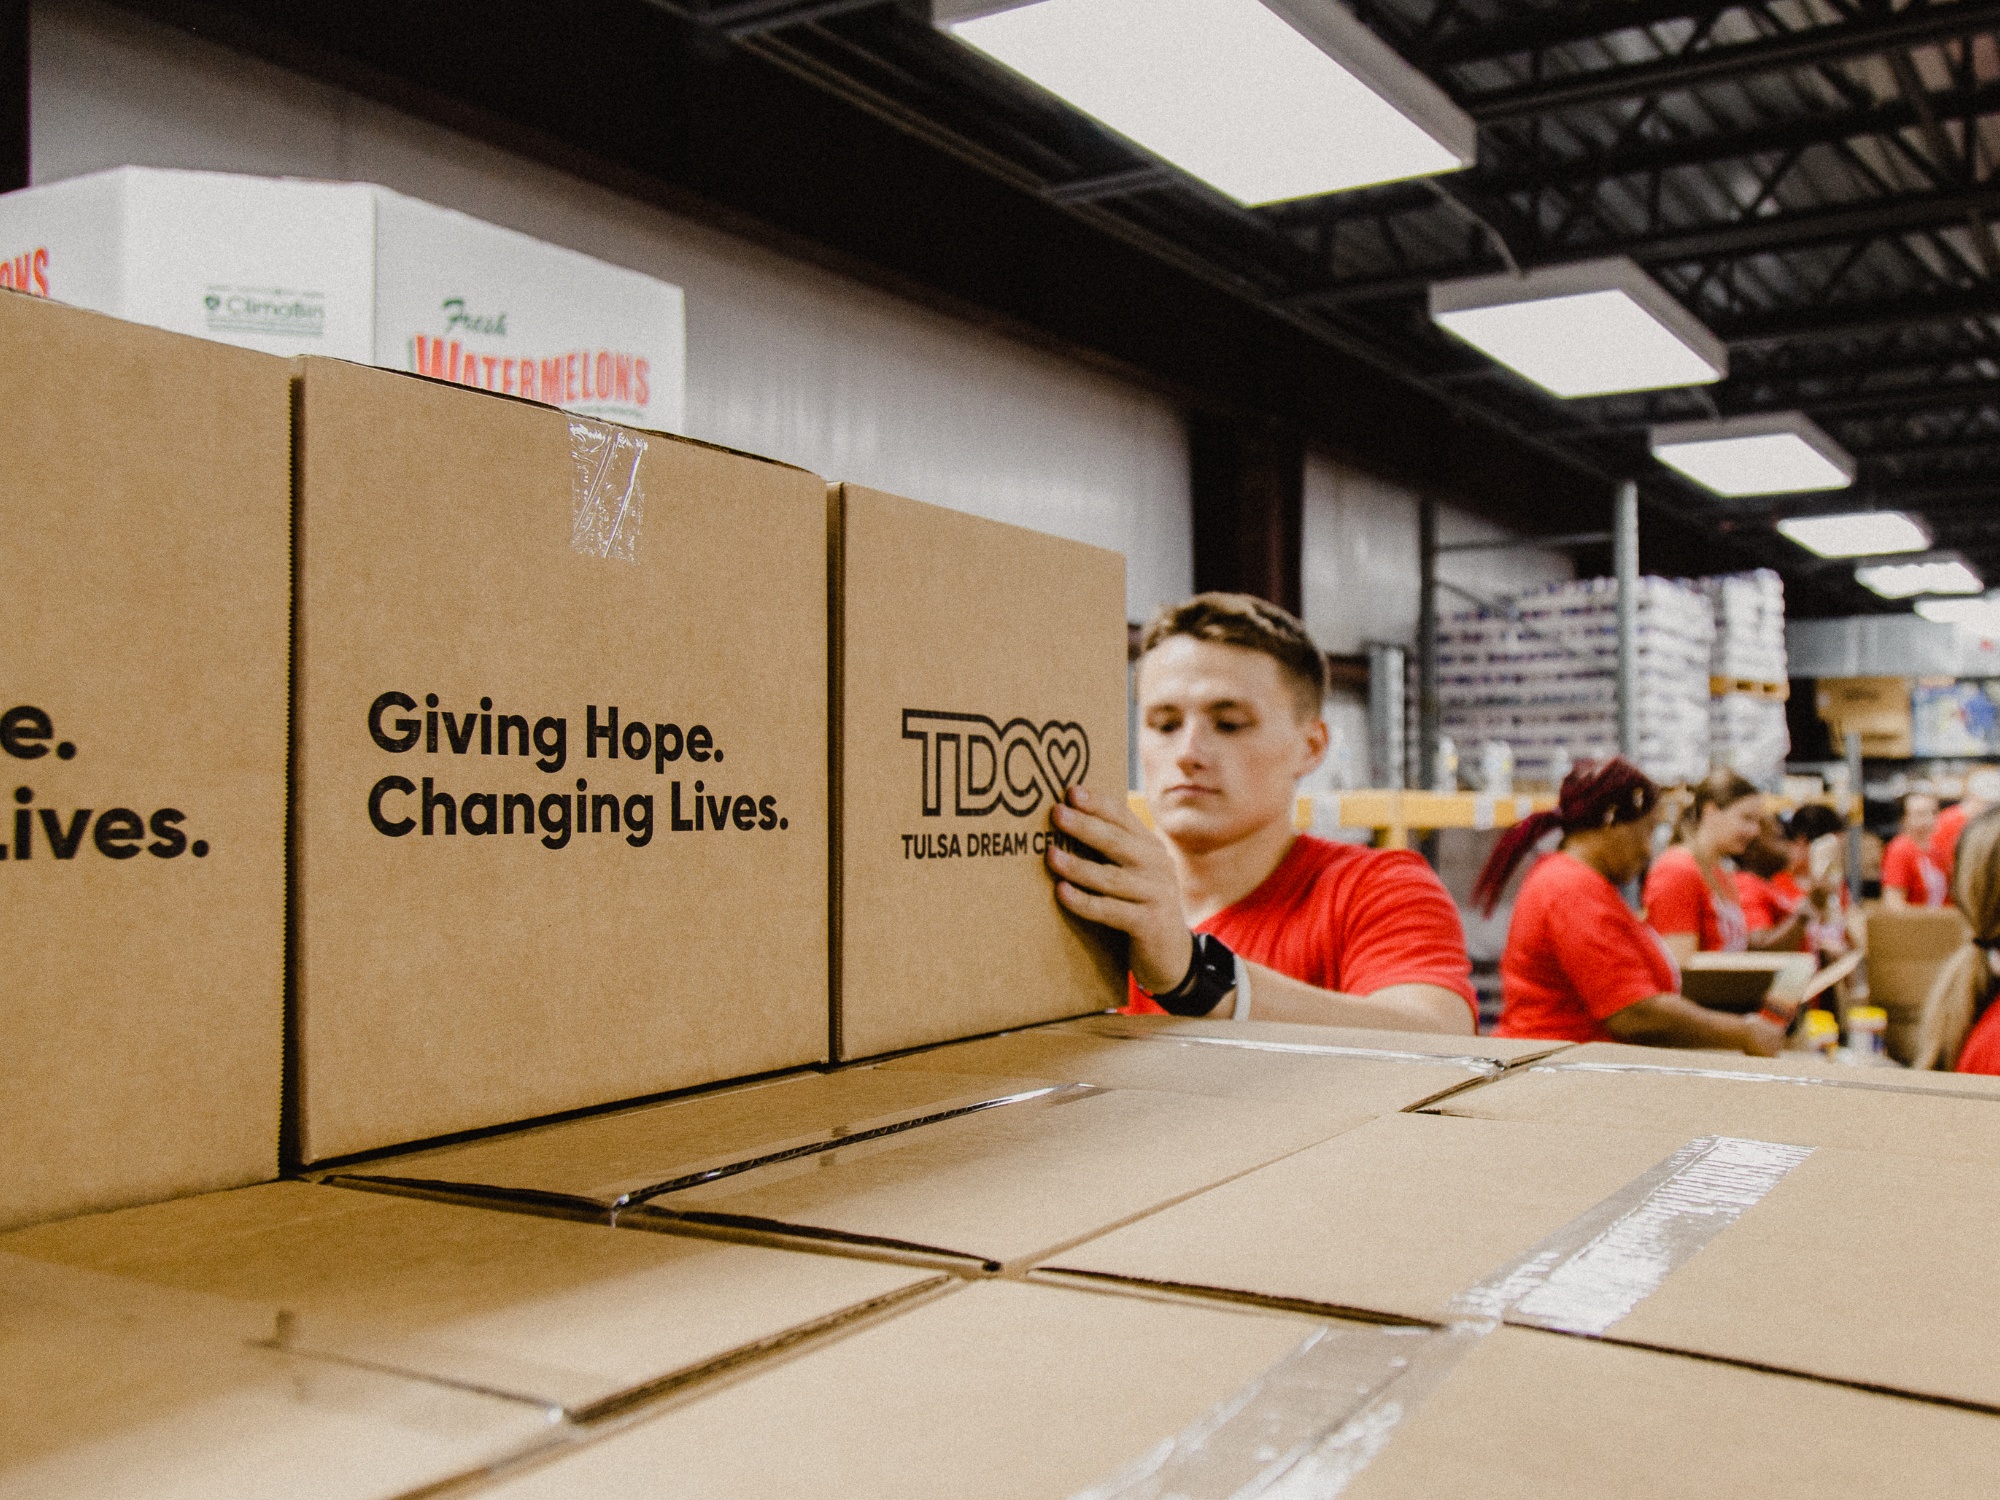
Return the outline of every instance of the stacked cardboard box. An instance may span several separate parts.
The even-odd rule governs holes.
[[[1595,579],[1556,584],[1519,597],[1505,615],[1477,612],[1447,618],[1439,628],[1439,696],[1442,729],[1464,747],[1493,738],[1513,745],[1517,776],[1544,782],[1564,759],[1602,758],[1618,752],[1616,711],[1617,597],[1615,580]],[[1714,630],[1713,613],[1705,596],[1686,584],[1659,578],[1641,578],[1637,603],[1637,672],[1639,761],[1648,774],[1667,784],[1696,779],[1708,769],[1708,681]]]
[[[1715,633],[1710,672],[1715,692],[1710,704],[1710,757],[1716,766],[1727,766],[1763,786],[1776,788],[1790,745],[1784,700],[1771,692],[1738,690],[1737,684],[1783,685],[1787,680],[1783,583],[1776,573],[1765,568],[1751,573],[1703,578],[1699,583],[1714,609]]]

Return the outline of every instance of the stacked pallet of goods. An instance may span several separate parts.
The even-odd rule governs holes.
[[[1710,671],[1710,755],[1715,766],[1727,766],[1763,786],[1776,787],[1790,746],[1786,717],[1787,671],[1783,583],[1779,575],[1769,570],[1709,578],[1699,583],[1713,605],[1715,629]]]
[[[1447,618],[1439,628],[1439,699],[1442,730],[1465,748],[1491,738],[1513,746],[1516,774],[1528,782],[1555,780],[1568,761],[1616,754],[1617,585],[1614,579],[1590,579],[1555,584],[1519,597],[1506,615],[1483,610]],[[1709,682],[1716,616],[1705,593],[1689,583],[1650,577],[1640,579],[1637,603],[1637,672],[1639,761],[1649,775],[1669,785],[1699,778],[1709,764]]]

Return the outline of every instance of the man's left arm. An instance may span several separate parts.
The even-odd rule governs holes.
[[[1251,1017],[1262,1020],[1464,1035],[1475,1033],[1473,1016],[1463,996],[1442,986],[1421,982],[1396,983],[1362,996],[1321,989],[1260,965],[1245,962],[1251,997]],[[1223,1004],[1214,1014],[1225,1017],[1233,1013],[1233,1001]]]

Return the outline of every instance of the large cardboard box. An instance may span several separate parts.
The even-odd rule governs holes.
[[[933,1071],[1043,1077],[1104,1087],[1188,1093],[1285,1105],[1307,1114],[1332,1135],[1391,1111],[1420,1107],[1503,1071],[1504,1063],[1477,1053],[1487,1049],[1486,1039],[1387,1033],[1249,1021],[1179,1023],[1179,1017],[1091,1017],[932,1049],[881,1064],[883,1071]],[[1409,1039],[1436,1050],[1419,1052],[1357,1045],[1370,1039],[1390,1043]],[[1530,1055],[1556,1050],[1560,1043],[1528,1043]],[[1444,1049],[1455,1041],[1470,1049],[1456,1055]],[[1499,1041],[1505,1051],[1524,1045]]]
[[[1649,1178],[1688,1143],[1678,1137],[1399,1114],[1379,1120],[1062,1253],[1037,1275],[1100,1278],[1422,1320],[1465,1315],[1462,1294],[1481,1283],[1548,1284],[1495,1316],[1682,1352],[2000,1409],[2000,1311],[1993,1305],[1989,1246],[2000,1190],[2000,1167],[1849,1151],[1732,1143]],[[1849,1294],[1832,1302],[1803,1288],[1800,1268],[1828,1257]],[[1532,1253],[1541,1261],[1533,1275],[1510,1273]]]
[[[267,1335],[282,1317],[286,1348],[479,1390],[560,1411],[573,1422],[595,1420],[946,1283],[943,1277],[891,1264],[654,1234],[621,1234],[606,1226],[284,1181],[0,1235],[0,1254],[124,1278],[142,1285],[225,1300],[242,1321]]]
[[[1970,940],[1970,926],[1956,907],[1891,909],[1877,906],[1866,915],[1868,1003],[1883,1008],[1887,1015],[1886,1044],[1890,1056],[1908,1064],[1914,1057],[1922,1008],[1935,981],[1953,955]]]
[[[498,1500],[655,1494],[663,1476],[706,1498],[812,1493],[892,1500],[1134,1500],[1163,1495],[1339,1495],[1360,1500],[1563,1500],[1700,1495],[1766,1500],[1820,1500],[1833,1495],[1986,1496],[2000,1451],[2000,1423],[1982,1414],[1636,1349],[1504,1328],[1478,1340],[1190,1303],[985,1283],[956,1293],[576,1449],[519,1464],[489,1491]]]
[[[2000,1078],[1843,1066],[1794,1055],[1768,1059],[1591,1042],[1440,1101],[1433,1109],[1449,1115],[1694,1136],[1706,1133],[2000,1165]]]
[[[1325,1138],[1337,1127],[1294,1105],[1073,1084],[1047,1079],[859,1068],[789,1079],[367,1163],[337,1178],[489,1202],[561,1208],[640,1228],[657,1225],[739,1230],[799,1241],[851,1246],[991,1272],[1016,1267]]]
[[[252,1500],[305,1495],[333,1500],[389,1500],[479,1472],[568,1436],[558,1411],[472,1386],[431,1380],[287,1348],[283,1327],[256,1309],[220,1297],[159,1287],[116,1276],[0,1253],[0,1494],[11,1500],[69,1500],[80,1495],[118,1500]]]
[[[1125,795],[1126,677],[1123,559],[1115,553],[845,484],[828,495],[834,549],[839,561],[837,697],[840,818],[835,995],[836,1058],[859,1058],[1122,1005],[1124,942],[1061,911],[1044,860],[1051,805],[1079,783],[1108,800]]]
[[[1822,678],[1818,684],[1816,707],[1840,747],[1848,731],[1859,732],[1864,756],[1895,758],[1911,756],[1913,728],[1910,679],[1900,677]]]
[[[298,398],[298,652],[295,676],[296,974],[300,1154],[312,1161],[823,1060],[827,1050],[826,566],[823,483],[797,469],[427,381],[328,360],[305,360]]]
[[[157,332],[12,293],[0,293],[0,403],[9,427],[0,469],[0,593],[9,616],[0,661],[0,757],[11,816],[0,823],[0,972],[0,1227],[256,1181],[276,1174],[283,1012],[285,766],[289,516],[288,369],[278,359]]]
[[[684,310],[681,288],[371,184],[124,167],[0,195],[0,284],[153,326],[281,355],[318,355],[416,372],[648,428],[679,430],[684,410]]]

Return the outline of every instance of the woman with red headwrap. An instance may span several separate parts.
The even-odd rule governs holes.
[[[1559,827],[1563,835],[1559,849],[1532,867],[1518,894],[1501,965],[1503,1008],[1498,1035],[1738,1050],[1757,1056],[1775,1056],[1784,1043],[1784,1019],[1765,1014],[1743,1017],[1707,1010],[1680,996],[1678,969],[1659,937],[1628,908],[1617,890],[1645,870],[1659,810],[1659,788],[1627,761],[1577,764],[1562,783],[1557,811],[1538,813],[1511,828],[1495,848],[1473,889],[1473,898],[1489,916],[1516,867],[1536,843]]]

